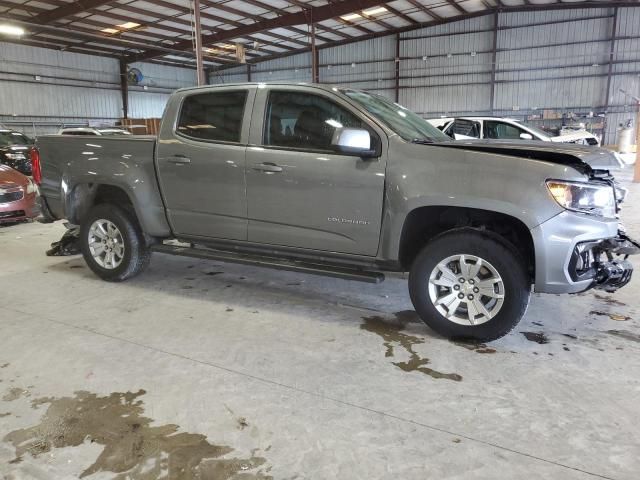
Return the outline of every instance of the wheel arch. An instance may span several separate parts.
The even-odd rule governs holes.
[[[524,222],[510,215],[494,211],[463,207],[442,205],[418,207],[409,212],[405,218],[401,232],[398,254],[398,261],[404,270],[409,270],[411,265],[422,248],[430,241],[441,234],[455,229],[470,228],[485,232],[495,238],[507,242],[517,250],[525,262],[530,278],[535,282],[535,248],[533,238],[529,229]]]
[[[101,182],[82,182],[74,185],[69,190],[65,198],[65,216],[71,223],[79,225],[93,207],[102,203],[111,203],[126,209],[133,215],[146,235],[162,238],[170,236],[170,231],[163,208],[158,208],[152,205],[148,205],[143,201],[145,208],[141,208],[141,202],[127,184],[117,184]]]

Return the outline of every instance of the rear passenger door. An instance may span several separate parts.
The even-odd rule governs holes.
[[[159,180],[168,218],[174,232],[183,236],[206,237],[225,239],[246,240],[247,234],[246,203],[246,190],[244,170],[246,148],[255,88],[236,86],[189,90],[176,94],[167,108],[166,117],[162,124],[157,156],[157,164]],[[166,120],[175,117],[175,122]]]

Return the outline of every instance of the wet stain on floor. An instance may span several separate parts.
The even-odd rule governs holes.
[[[3,363],[5,364],[0,365],[0,368],[6,368],[11,364],[7,363]]]
[[[25,389],[19,388],[15,387],[17,388],[11,388],[2,398],[3,401],[14,401],[24,396],[30,396],[30,393]]]
[[[225,273],[222,271],[211,271],[207,272],[204,272],[204,275],[211,276],[219,275],[220,274]]]
[[[475,352],[482,354],[492,354],[497,353],[495,349],[489,347],[485,344],[479,343],[481,344],[468,343],[456,342],[452,342],[456,345]]]
[[[613,298],[607,296],[596,294],[594,294],[595,298],[599,300],[601,300],[610,305],[622,306],[626,306],[626,304]]]
[[[640,335],[624,330],[609,330],[605,333],[608,333],[610,335],[616,336],[631,341],[640,343]]]
[[[608,316],[611,320],[618,321],[626,321],[631,320],[631,317],[619,314],[605,312],[596,310],[593,310],[589,312],[590,315],[603,316]]]
[[[545,344],[549,343],[549,340],[543,332],[519,332],[524,335],[527,340],[540,344]]]
[[[3,440],[12,444],[16,450],[16,456],[12,463],[20,463],[26,453],[36,457],[57,448],[76,447],[86,442],[96,443],[105,447],[95,462],[81,473],[80,479],[98,472],[112,472],[117,474],[113,480],[155,480],[161,478],[176,480],[216,479],[223,480],[234,478],[251,479],[272,479],[257,469],[266,463],[266,459],[253,453],[249,458],[220,458],[233,452],[233,447],[210,444],[205,435],[177,431],[179,427],[173,424],[152,426],[153,420],[145,416],[143,403],[139,398],[147,392],[141,390],[137,392],[116,392],[104,397],[84,391],[77,392],[71,397],[37,399],[31,404],[35,406],[49,404],[46,412],[38,424],[28,428],[16,430],[6,435]]]
[[[0,413],[0,418],[2,418],[10,415],[10,413],[8,412],[4,413]]]
[[[395,321],[390,321],[378,316],[362,317],[364,322],[360,327],[364,330],[378,335],[383,339],[385,348],[385,357],[395,357],[395,348],[401,348],[410,356],[409,360],[402,362],[391,362],[397,367],[406,372],[412,372],[417,371],[437,379],[446,379],[456,381],[461,381],[463,377],[455,373],[443,373],[428,367],[426,365],[430,364],[430,359],[421,357],[414,349],[415,345],[425,344],[425,340],[419,337],[407,334],[402,331],[406,326],[406,319],[407,313],[397,312]]]

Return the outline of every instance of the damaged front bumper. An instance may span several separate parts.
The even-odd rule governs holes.
[[[633,271],[633,267],[627,256],[640,253],[640,243],[627,236],[625,232],[619,231],[616,237],[602,240],[582,242],[577,244],[573,252],[569,266],[569,273],[573,282],[581,282],[589,281],[588,288],[602,289],[608,292],[614,292],[628,284],[631,279]]]

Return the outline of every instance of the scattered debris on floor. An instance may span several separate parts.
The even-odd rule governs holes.
[[[67,229],[59,241],[52,243],[50,249],[46,251],[46,256],[69,256],[82,254],[81,253],[79,241],[80,227],[66,223],[64,225]]]
[[[402,347],[410,357],[408,361],[402,362],[391,362],[397,367],[406,372],[418,371],[437,379],[446,379],[456,381],[461,381],[463,377],[455,373],[443,373],[425,366],[431,363],[428,358],[422,358],[414,349],[414,345],[425,344],[425,339],[401,332],[406,326],[407,322],[403,320],[407,314],[399,311],[396,315],[396,321],[392,323],[380,316],[362,317],[364,322],[360,327],[362,329],[378,335],[384,340],[385,352],[385,357],[395,357],[395,347]]]
[[[83,471],[80,478],[99,472],[111,472],[116,473],[115,480],[138,478],[153,480],[161,478],[180,479],[230,479],[242,471],[242,479],[272,479],[260,470],[252,472],[266,463],[266,459],[253,453],[250,458],[220,458],[234,451],[230,446],[210,444],[205,435],[183,432],[179,432],[179,426],[171,424],[155,426],[152,419],[143,415],[144,411],[143,402],[139,398],[147,392],[140,390],[136,392],[116,392],[104,397],[84,391],[77,392],[71,397],[37,399],[31,404],[35,407],[45,404],[49,405],[39,424],[8,433],[3,440],[10,443],[16,448],[16,457],[11,463],[20,463],[27,452],[35,457],[57,448],[76,447],[87,441],[105,446],[94,463]]]
[[[590,315],[603,316],[608,316],[611,320],[618,321],[626,321],[631,320],[631,317],[619,314],[605,312],[596,310],[593,310],[589,312]]]
[[[540,344],[545,344],[549,343],[549,340],[543,332],[519,332],[524,335],[527,340]]]

